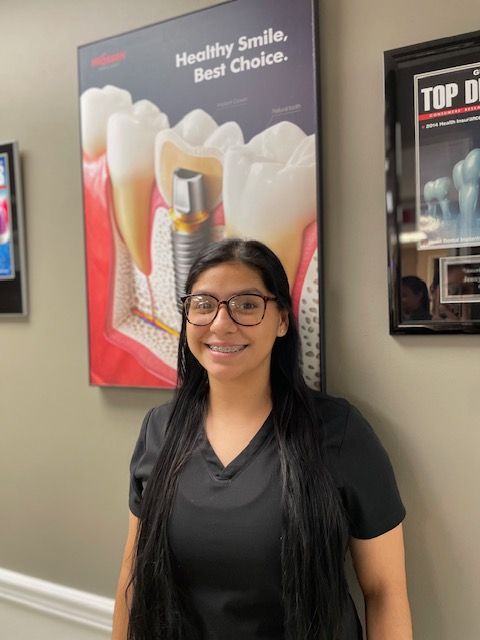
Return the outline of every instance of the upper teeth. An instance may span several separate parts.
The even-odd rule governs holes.
[[[244,349],[244,345],[227,346],[223,346],[209,345],[209,348],[214,351],[225,352],[235,352]]]
[[[219,126],[211,116],[201,109],[195,109],[187,114],[175,127],[162,131],[157,135],[155,145],[155,175],[158,188],[165,201],[170,205],[172,204],[172,194],[173,172],[179,168],[186,169],[201,173],[204,177],[204,182],[207,208],[210,212],[221,202],[223,170],[223,158],[226,151],[230,146],[243,144],[243,134],[238,124],[232,121]]]
[[[98,158],[106,149],[106,138],[107,122],[109,118],[113,113],[130,109],[132,103],[131,94],[127,91],[111,85],[107,85],[101,89],[99,88],[91,88],[83,92],[80,99],[81,107],[81,125],[82,147],[85,154],[92,160]]]
[[[264,242],[274,250],[284,265],[291,285],[294,281],[300,258],[304,228],[316,218],[316,182],[315,135],[308,136],[296,125],[286,121],[277,124],[257,135],[246,145],[232,148],[227,151],[224,162],[224,176],[223,199],[227,235],[254,238]]]
[[[156,133],[169,125],[167,116],[160,111],[157,106],[146,100],[141,100],[128,110],[110,115],[107,127],[107,158],[112,187],[115,219],[122,237],[136,265],[143,273],[148,274],[151,269],[149,245],[149,229],[151,194],[154,183],[154,141]]]

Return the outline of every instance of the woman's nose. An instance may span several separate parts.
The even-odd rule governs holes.
[[[216,330],[223,330],[226,328],[231,331],[236,329],[236,323],[232,319],[229,314],[228,309],[226,303],[223,302],[219,304],[218,312],[215,318],[211,324],[211,329]]]

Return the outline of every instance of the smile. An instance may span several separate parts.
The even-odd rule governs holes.
[[[215,352],[226,353],[233,353],[243,351],[246,347],[246,345],[226,345],[222,346],[218,345],[207,345],[210,350]]]

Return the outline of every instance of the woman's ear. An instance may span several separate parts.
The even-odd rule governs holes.
[[[280,311],[279,322],[277,332],[277,337],[281,337],[285,336],[288,330],[289,324],[288,311],[284,309],[283,309],[281,310]]]

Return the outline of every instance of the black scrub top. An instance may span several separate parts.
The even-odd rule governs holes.
[[[222,465],[201,428],[193,454],[181,472],[169,526],[169,538],[177,578],[186,592],[201,627],[201,635],[204,640],[284,640],[281,576],[281,484],[278,454],[270,416],[244,450],[226,468]],[[346,401],[312,392],[325,444],[326,463],[338,489],[348,517],[351,537],[366,539],[380,535],[400,524],[405,514],[389,459],[373,430],[357,410]],[[133,515],[140,516],[142,494],[163,442],[166,424],[172,407],[170,403],[151,410],[145,417],[132,458],[129,506]],[[343,640],[362,640],[362,631],[354,605],[350,598]]]

